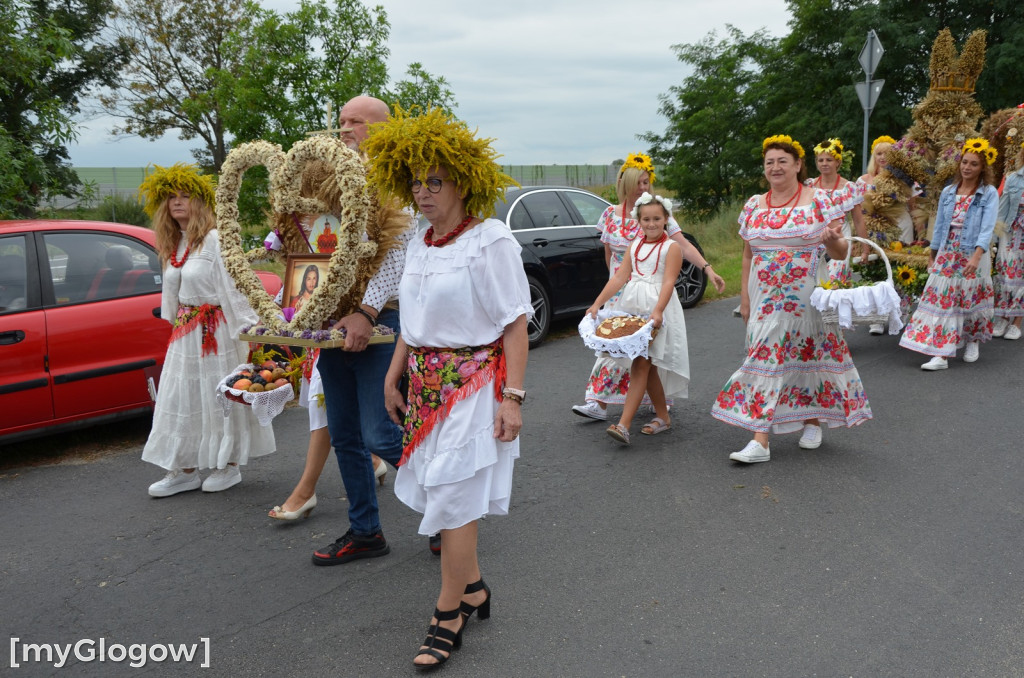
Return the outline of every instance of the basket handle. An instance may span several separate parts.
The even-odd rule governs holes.
[[[893,283],[893,278],[891,265],[883,249],[872,240],[850,235],[847,241],[856,241],[871,246],[878,254],[885,266],[887,273],[887,281]],[[846,259],[846,265],[849,267],[852,250],[852,242],[848,242],[848,249]]]

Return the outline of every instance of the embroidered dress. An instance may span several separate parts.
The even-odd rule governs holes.
[[[844,237],[850,237],[852,233],[852,211],[863,203],[864,197],[869,185],[859,180],[855,182],[846,181],[844,185],[836,189],[829,189],[821,186],[820,178],[806,180],[805,185],[825,192],[836,207],[842,210],[845,216],[843,223],[842,230]]]
[[[996,315],[1008,318],[1024,317],[1024,195],[1022,195],[1014,221],[1008,226],[1006,234],[1001,238],[993,273],[993,283],[995,294],[994,306]]]
[[[750,244],[753,254],[749,278],[750,316],[746,331],[747,355],[739,370],[732,375],[719,394],[711,413],[717,419],[756,432],[788,433],[801,430],[805,420],[816,418],[829,427],[858,425],[872,416],[862,383],[842,335],[836,326],[826,326],[817,310],[809,302],[825,250],[819,239],[828,223],[843,216],[841,209],[835,206],[824,191],[817,190],[811,204],[791,208],[760,208],[757,195],[748,200],[739,218],[741,237]]]
[[[941,245],[929,270],[929,277],[916,309],[905,330],[900,342],[900,346],[931,356],[951,357],[968,342],[986,342],[992,338],[993,298],[994,294],[990,273],[991,259],[987,252],[983,254],[977,271],[969,276],[962,272],[970,257],[961,251],[961,237],[965,217],[974,195],[957,196],[946,241]]]
[[[685,321],[682,307],[676,294],[672,295],[663,313],[663,324],[647,351],[653,365],[658,368],[658,374],[667,397],[687,397],[690,376]],[[649,315],[657,304],[663,282],[667,256],[670,249],[679,245],[670,240],[657,250],[651,250],[660,246],[645,242],[642,236],[633,241],[630,250],[630,256],[635,266],[628,283],[623,287],[616,309],[640,315]],[[639,258],[649,257],[638,262],[637,249],[639,248]]]
[[[411,240],[399,289],[402,336],[411,349],[423,349],[424,354],[440,355],[469,347],[484,347],[499,341],[506,325],[522,315],[532,316],[532,308],[518,243],[503,222],[491,218],[471,228],[445,247],[426,247],[422,228]],[[515,459],[519,457],[519,439],[505,443],[493,438],[495,416],[499,405],[494,390],[499,386],[491,380],[477,386],[472,393],[456,399],[451,408],[409,451],[408,459],[398,469],[394,491],[401,501],[424,515],[418,532],[429,536],[443,529],[454,529],[488,514],[507,515]],[[471,353],[468,361],[479,369],[484,360],[474,360]],[[426,420],[432,412],[424,411],[413,415]],[[438,376],[440,392],[444,392],[443,377]],[[473,374],[462,374],[462,379],[473,380]],[[440,371],[440,363],[431,366]]]
[[[605,357],[598,357],[588,380],[585,397],[587,401],[596,401],[608,404],[624,404],[628,392],[630,360]],[[631,244],[641,232],[638,221],[631,218],[623,219],[615,215],[615,206],[609,206],[602,214],[596,227],[601,231],[601,241],[608,244],[610,250],[609,279],[615,274]],[[682,232],[675,219],[670,219],[665,230],[669,237]],[[605,309],[614,309],[622,292],[615,294],[604,306]],[[645,394],[643,402],[648,405],[651,401]],[[668,405],[673,405],[670,399]]]
[[[163,276],[161,317],[173,323],[183,307],[193,307],[193,312],[183,311],[181,329],[187,327],[191,320],[192,329],[180,335],[169,344],[160,379],[151,432],[143,451],[142,459],[169,470],[186,468],[223,469],[230,463],[245,464],[249,459],[274,452],[275,442],[272,428],[260,426],[249,407],[233,406],[226,418],[216,398],[217,383],[247,358],[249,345],[236,339],[243,326],[257,322],[257,317],[228,275],[222,262],[217,231],[213,230],[205,238],[200,252],[191,251],[181,269],[166,265]],[[184,255],[185,245],[183,240],[177,253],[179,260]],[[220,308],[215,311],[197,312],[204,306]],[[216,352],[209,352],[211,340],[215,341]],[[203,323],[203,317],[223,320]]]

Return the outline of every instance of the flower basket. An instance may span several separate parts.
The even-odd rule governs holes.
[[[851,329],[855,323],[868,324],[888,324],[890,334],[896,335],[902,330],[905,318],[901,309],[901,300],[894,286],[892,268],[884,250],[875,243],[867,239],[851,236],[846,259],[843,263],[846,271],[849,271],[852,240],[868,245],[874,249],[885,266],[887,279],[870,284],[848,288],[833,289],[820,285],[813,291],[810,300],[811,304],[820,311],[824,322],[828,324],[836,324],[845,329]]]
[[[243,330],[239,336],[239,340],[256,343],[268,343],[285,346],[296,346],[326,349],[343,348],[345,343],[345,331],[333,330],[300,331],[292,333],[287,330],[279,332],[257,325]],[[395,343],[395,336],[394,331],[385,326],[375,326],[367,344]]]
[[[648,349],[651,341],[656,337],[657,330],[650,319],[638,329],[630,334],[614,338],[603,336],[598,329],[603,321],[616,318],[647,318],[621,311],[611,310],[600,310],[596,319],[589,315],[585,315],[578,327],[580,335],[588,348],[594,349],[597,355],[633,359],[637,357],[648,357]]]
[[[222,379],[217,386],[217,397],[221,403],[224,416],[228,416],[232,402],[251,407],[261,426],[269,426],[274,418],[283,411],[286,403],[295,398],[294,390],[290,384],[269,391],[255,392],[244,391],[227,386],[227,381],[235,374],[244,370],[252,370],[259,369],[250,363],[246,363],[238,366]]]

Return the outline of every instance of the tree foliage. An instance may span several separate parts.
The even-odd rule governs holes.
[[[859,171],[864,116],[853,84],[865,80],[858,57],[868,31],[874,29],[886,51],[873,77],[885,80],[884,89],[869,121],[869,138],[884,134],[899,137],[911,126],[911,109],[923,99],[929,88],[928,65],[932,42],[944,26],[950,28],[960,45],[976,27],[988,30],[986,67],[977,86],[976,99],[987,113],[1019,104],[1024,97],[1024,16],[1015,0],[992,0],[982,3],[948,0],[789,0],[789,33],[778,39],[745,35],[731,28],[721,41],[713,33],[698,43],[674,46],[678,59],[694,69],[692,74],[662,97],[661,111],[669,122],[664,134],[647,134],[657,161],[666,164],[666,184],[677,192],[683,207],[698,215],[721,207],[736,196],[743,197],[760,178],[759,148],[765,135],[788,133],[809,149],[822,140],[838,136],[859,155],[853,166]],[[721,161],[706,150],[721,150]]]
[[[67,144],[75,138],[76,132],[72,117],[80,111],[80,101],[93,87],[111,85],[126,54],[125,45],[104,40],[104,30],[111,5],[108,0],[65,0],[61,2],[9,0],[0,0],[0,216],[30,216],[42,199],[57,195],[74,195],[79,181],[68,163]]]

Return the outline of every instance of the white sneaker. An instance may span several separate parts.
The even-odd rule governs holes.
[[[197,471],[187,473],[181,470],[172,470],[167,473],[164,478],[150,485],[148,491],[149,495],[155,497],[167,497],[182,492],[199,489],[202,483],[202,479]]]
[[[804,426],[799,442],[799,447],[803,449],[817,449],[822,444],[822,431],[821,426],[808,424]]]
[[[993,322],[993,327],[992,336],[997,338],[999,337],[1003,337],[1007,331],[1010,324],[1008,319],[1003,317],[997,317]]]
[[[1002,337],[1007,340],[1017,340],[1021,338],[1022,334],[1021,328],[1015,325],[1010,324],[1006,330]]]
[[[608,414],[606,408],[602,408],[596,401],[591,401],[584,405],[573,405],[572,410],[575,414],[592,419],[603,421],[608,420]]]
[[[948,368],[948,364],[946,358],[938,356],[936,356],[920,366],[922,370],[931,371],[943,370]]]
[[[241,476],[240,471],[237,465],[228,465],[225,469],[215,469],[202,484],[202,490],[205,492],[216,492],[225,490],[237,484],[241,481]]]
[[[963,361],[969,363],[976,362],[979,358],[979,342],[967,342],[965,351],[963,357]]]
[[[883,335],[885,332],[885,325],[878,323],[873,323],[869,325],[869,333],[872,335]]]
[[[749,463],[766,462],[770,460],[770,452],[769,448],[763,446],[755,440],[751,440],[741,451],[730,453],[729,458],[734,461]]]

